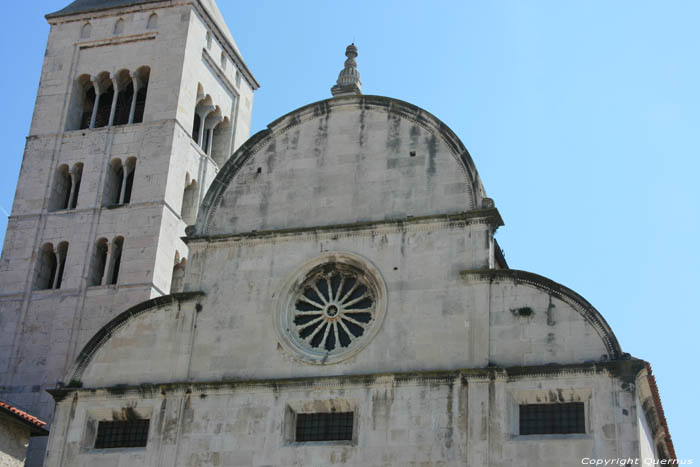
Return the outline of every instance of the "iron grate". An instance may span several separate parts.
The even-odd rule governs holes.
[[[329,413],[319,413],[297,414],[296,425],[296,442],[315,441],[337,441],[352,440],[353,430],[353,424],[354,412],[345,412],[335,413],[331,412]]]
[[[141,420],[117,421],[100,421],[98,425],[98,431],[95,443],[95,448],[99,449],[112,448],[139,447],[145,447],[147,443],[150,419],[143,419]]]
[[[585,414],[583,402],[574,402],[570,403],[534,404],[528,404],[520,405],[520,435],[547,434],[562,434],[585,433]]]

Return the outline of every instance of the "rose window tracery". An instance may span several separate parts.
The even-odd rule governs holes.
[[[340,347],[346,348],[363,335],[373,320],[375,301],[371,286],[357,272],[346,266],[334,265],[326,267],[312,275],[301,286],[294,303],[293,320],[298,338],[312,348],[332,351]]]
[[[359,256],[342,252],[328,252],[308,262],[289,276],[278,294],[275,317],[276,325],[282,347],[291,352],[294,357],[313,364],[325,364],[336,363],[346,359],[363,349],[379,331],[386,311],[386,288],[379,272],[368,262]]]

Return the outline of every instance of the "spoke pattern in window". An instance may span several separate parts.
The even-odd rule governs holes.
[[[361,337],[372,323],[375,312],[375,299],[372,289],[359,272],[341,265],[329,265],[309,277],[301,287],[294,303],[293,320],[298,338],[308,346],[320,350],[330,352],[351,346],[355,340]]]

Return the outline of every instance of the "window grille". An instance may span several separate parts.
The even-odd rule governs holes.
[[[98,431],[95,443],[95,449],[117,448],[145,447],[147,443],[150,419],[144,419],[142,420],[116,421],[100,421],[98,425]]]
[[[583,402],[575,402],[571,403],[533,404],[526,404],[520,405],[520,435],[549,434],[562,434],[585,433],[585,414]]]
[[[297,414],[296,423],[296,442],[315,441],[342,441],[347,440],[351,441],[353,437],[353,424],[354,412],[347,412],[335,413],[324,413]]]

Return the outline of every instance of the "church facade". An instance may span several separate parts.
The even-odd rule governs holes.
[[[534,273],[509,268],[493,235],[503,222],[493,200],[486,193],[467,148],[447,126],[425,110],[396,99],[362,94],[354,44],[329,99],[291,111],[248,139],[254,81],[213,1],[79,0],[48,17],[52,28],[37,104],[2,260],[2,320],[13,325],[3,331],[2,395],[42,410],[52,419],[43,465],[254,466],[284,465],[573,466],[597,459],[675,459],[650,365],[624,353],[602,315],[575,291]],[[41,198],[30,184],[44,187]]]

